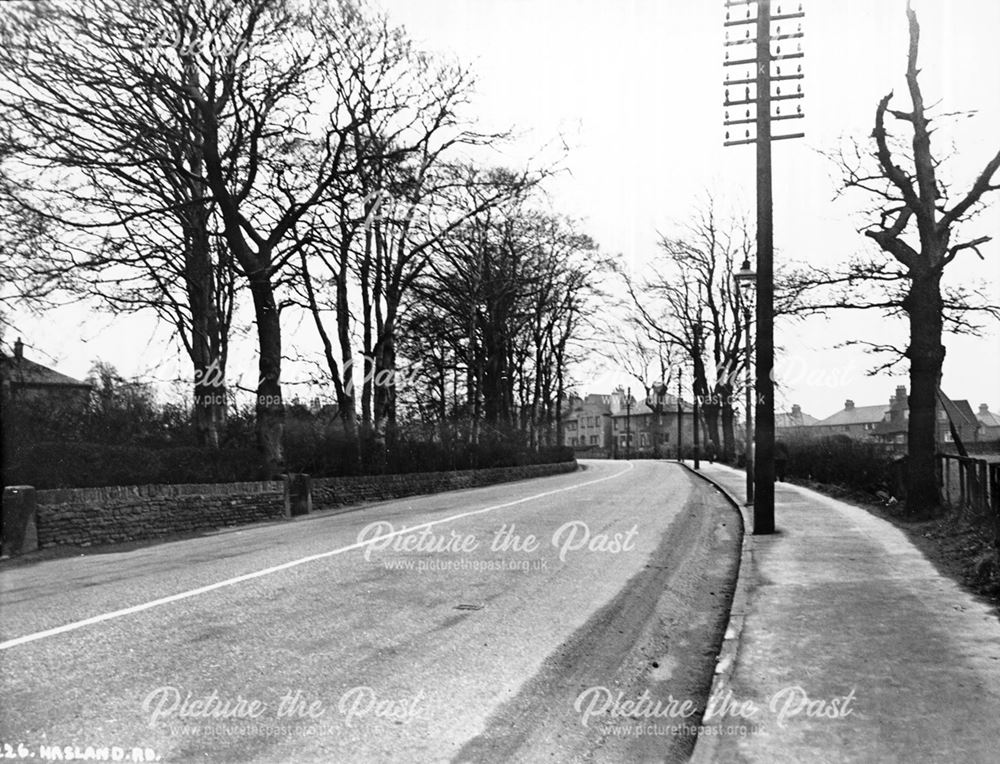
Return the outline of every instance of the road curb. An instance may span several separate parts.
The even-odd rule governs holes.
[[[753,552],[752,517],[746,507],[722,485],[711,478],[681,462],[686,470],[714,487],[737,511],[741,520],[743,536],[735,589],[722,645],[717,660],[709,698],[721,697],[732,678],[739,651],[741,634],[748,609],[754,569]],[[698,735],[690,760],[691,764],[709,764],[716,760],[715,753],[722,737],[718,735]]]

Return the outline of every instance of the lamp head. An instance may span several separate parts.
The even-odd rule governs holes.
[[[739,270],[733,275],[741,291],[746,295],[754,289],[756,281],[756,272],[750,266],[748,258],[744,260]]]

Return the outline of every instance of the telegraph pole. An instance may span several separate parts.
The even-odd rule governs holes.
[[[728,129],[724,146],[756,144],[757,182],[756,374],[755,381],[756,402],[754,484],[754,534],[771,534],[775,530],[774,507],[774,397],[772,373],[774,362],[773,218],[771,156],[771,141],[803,137],[804,133],[772,136],[772,121],[803,118],[800,104],[795,113],[782,115],[780,102],[772,116],[772,103],[802,98],[802,67],[799,63],[795,73],[781,73],[781,62],[787,59],[802,59],[801,41],[795,51],[782,53],[782,46],[803,36],[800,21],[794,31],[783,34],[779,23],[772,35],[772,22],[793,22],[805,17],[800,3],[796,12],[783,13],[779,3],[775,15],[771,13],[772,0],[727,0],[725,66],[755,66],[754,75],[731,80],[727,69],[725,84],[725,125],[754,125],[756,133],[752,138],[748,126],[743,139],[731,139]],[[781,94],[781,83],[799,81],[795,93]],[[729,108],[745,105],[745,118],[731,118]],[[730,87],[744,86],[743,98],[733,100]],[[751,58],[746,46],[755,45],[755,55]],[[729,48],[744,52],[730,56]],[[773,82],[778,84],[776,93],[771,92]],[[730,30],[736,30],[735,36],[730,40]],[[752,38],[750,29],[755,27],[756,35]],[[736,18],[745,10],[746,18]],[[776,43],[776,51],[772,54],[772,43]],[[751,105],[757,112],[751,117]],[[772,74],[772,63],[778,66]],[[755,91],[751,97],[751,85]]]

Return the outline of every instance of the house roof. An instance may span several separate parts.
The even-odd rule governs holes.
[[[63,374],[52,369],[22,357],[18,358],[12,356],[2,355],[0,359],[0,380],[27,387],[69,387],[89,389],[91,385]]]
[[[800,411],[797,415],[792,412],[775,412],[775,428],[791,428],[803,426],[807,426],[819,423],[817,418]]]
[[[951,420],[957,425],[966,424],[977,425],[978,421],[968,400],[950,400],[942,391],[940,399]]]
[[[870,406],[856,406],[850,409],[846,408],[821,421],[815,422],[816,426],[838,426],[881,422],[889,408],[888,404]]]
[[[980,423],[987,427],[1000,427],[1000,415],[987,411],[984,413],[978,413],[976,417]]]

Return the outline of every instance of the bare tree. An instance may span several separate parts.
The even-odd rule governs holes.
[[[188,21],[178,4],[157,7],[145,3],[87,0],[76,4],[42,2],[19,5],[0,30],[4,43],[0,52],[0,94],[8,146],[17,163],[14,174],[18,203],[36,218],[70,231],[36,256],[34,269],[54,277],[75,275],[71,299],[94,295],[117,313],[151,309],[174,326],[194,366],[194,425],[201,443],[217,445],[226,409],[225,373],[228,332],[233,302],[229,253],[212,239],[212,205],[203,180],[203,155],[175,93],[191,71],[190,59],[174,49],[166,53],[151,46],[148,39],[158,30],[182,29]]]
[[[882,98],[876,108],[869,162],[858,149],[853,157],[842,157],[846,188],[865,190],[875,201],[871,223],[862,230],[889,258],[855,257],[841,270],[807,269],[794,274],[785,287],[801,301],[799,312],[818,312],[833,309],[880,309],[891,315],[907,315],[909,324],[908,346],[900,353],[909,360],[910,383],[908,437],[907,511],[917,516],[932,512],[939,502],[935,465],[936,403],[945,355],[942,339],[944,331],[976,331],[976,314],[1000,318],[1000,307],[989,304],[985,294],[974,286],[949,287],[941,283],[946,267],[964,251],[974,251],[982,257],[980,249],[991,237],[959,237],[959,228],[981,209],[984,194],[1000,189],[994,178],[1000,166],[1000,151],[988,161],[967,192],[956,197],[940,179],[942,161],[931,148],[931,118],[919,82],[918,56],[921,27],[909,3],[906,10],[909,32],[906,79],[910,102],[910,111],[891,109],[892,92]],[[893,139],[886,126],[887,115],[905,124],[912,133],[908,147]],[[878,350],[896,350],[882,345],[872,347]],[[859,287],[871,290],[866,296]]]
[[[731,459],[735,452],[734,403],[745,364],[744,331],[734,271],[739,261],[750,252],[751,240],[744,223],[719,218],[714,201],[710,198],[680,237],[662,237],[660,244],[660,258],[650,266],[647,276],[639,280],[627,273],[623,274],[639,323],[655,338],[679,349],[690,361],[694,394],[700,402],[708,437],[717,453]]]

